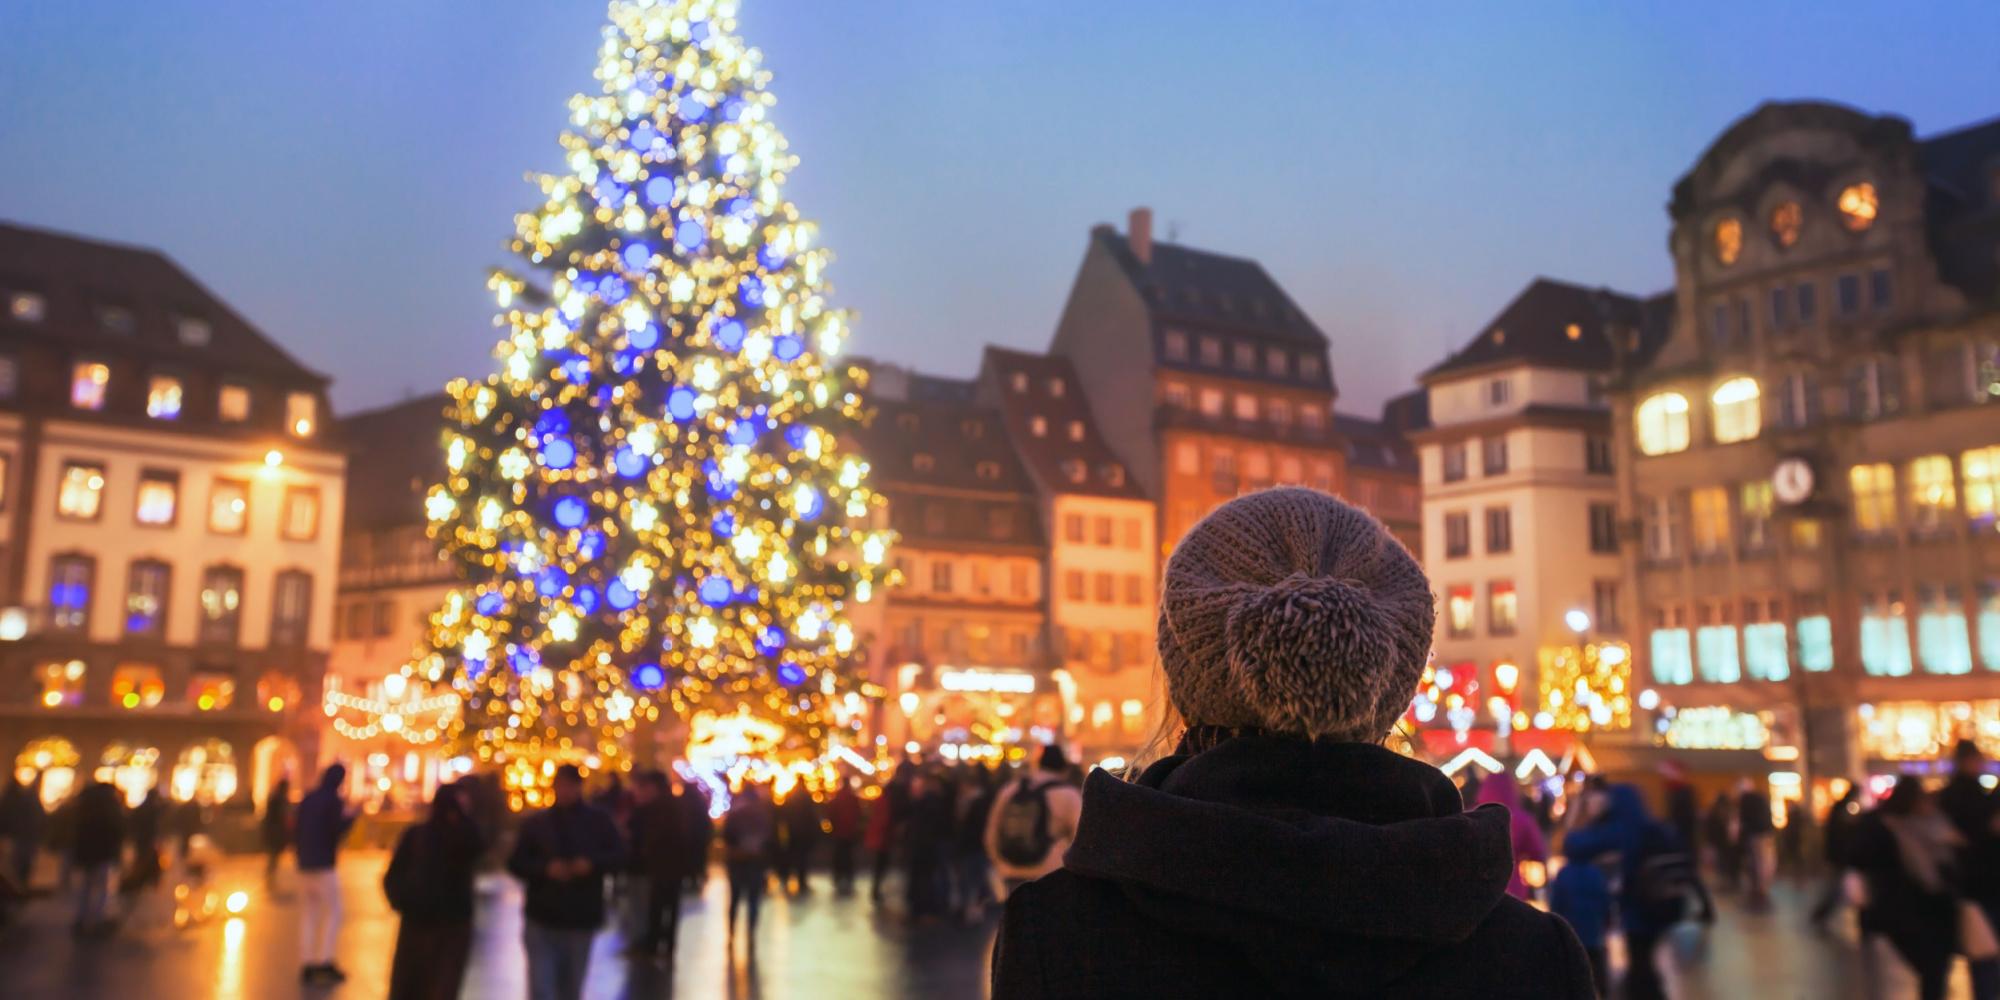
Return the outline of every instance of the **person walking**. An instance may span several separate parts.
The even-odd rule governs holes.
[[[663,956],[668,967],[673,966],[680,913],[680,890],[688,860],[688,832],[681,805],[673,798],[667,777],[662,772],[652,771],[639,775],[632,784],[633,806],[631,816],[632,892],[639,905],[633,944],[626,954],[649,960]]]
[[[754,954],[756,942],[756,931],[762,899],[765,893],[775,830],[775,814],[763,786],[747,782],[731,803],[722,828],[727,876],[729,884],[728,943],[733,947],[737,934],[739,912],[747,911],[747,949]]]
[[[901,826],[906,881],[904,888],[906,917],[912,921],[927,922],[940,918],[948,911],[950,896],[950,874],[947,863],[950,856],[955,803],[939,776],[927,770],[916,774],[909,786],[908,814]]]
[[[1770,887],[1775,864],[1775,825],[1770,798],[1757,788],[1753,779],[1746,778],[1741,781],[1737,798],[1738,820],[1738,853],[1744,878],[1745,904],[1752,909],[1764,909],[1770,906]]]
[[[1811,915],[1815,927],[1823,931],[1827,922],[1845,901],[1846,877],[1849,871],[1855,833],[1862,816],[1861,787],[1857,784],[1851,784],[1829,810],[1823,825],[1822,850],[1826,870],[1823,888]]]
[[[1964,840],[1960,861],[1965,896],[1982,910],[1991,925],[2000,929],[2000,795],[1987,789],[1981,780],[1987,776],[1988,759],[1973,740],[1963,739],[1955,745],[1952,756],[1953,776],[1938,795],[1939,807]]]
[[[386,899],[400,917],[390,975],[389,1000],[455,1000],[459,996],[471,947],[475,874],[485,844],[471,818],[464,791],[454,785],[443,785],[435,793],[427,820],[402,832],[382,881]]]
[[[606,921],[605,877],[625,865],[626,847],[612,816],[584,800],[584,781],[579,767],[567,764],[558,767],[552,781],[553,805],[521,822],[506,868],[524,885],[524,937],[531,1000],[579,1000],[587,976],[592,942]]]
[[[1696,865],[1668,824],[1653,819],[1635,786],[1614,782],[1604,786],[1590,806],[1591,820],[1567,833],[1561,847],[1568,864],[1603,864],[1619,872],[1618,912],[1628,959],[1622,994],[1629,1000],[1664,1000],[1666,992],[1658,970],[1659,944],[1669,930],[1685,918],[1690,897],[1700,902],[1703,922],[1714,919],[1713,905],[1697,875]]]
[[[1548,902],[1550,912],[1562,917],[1579,939],[1589,960],[1594,984],[1599,996],[1608,997],[1612,994],[1608,942],[1613,903],[1610,880],[1601,864],[1567,859],[1549,885]]]
[[[831,874],[836,894],[844,896],[853,894],[856,878],[856,855],[864,831],[862,801],[855,787],[855,779],[845,779],[827,804],[826,813],[831,851]]]
[[[1743,855],[1740,838],[1741,809],[1730,789],[1719,791],[1704,817],[1704,835],[1712,857],[1711,862],[1722,890],[1734,892],[1740,884],[1743,870]]]
[[[1190,996],[1324,997],[1330,995],[1594,998],[1589,961],[1567,924],[1506,894],[1513,867],[1507,812],[1483,806],[1467,813],[1454,785],[1439,770],[1381,745],[1409,704],[1429,653],[1435,610],[1431,587],[1414,558],[1368,513],[1313,489],[1280,487],[1239,497],[1206,516],[1179,542],[1165,569],[1157,644],[1179,735],[1174,750],[1127,783],[1100,768],[1087,776],[1076,835],[1058,869],[1011,893],[996,946],[991,994],[995,999]]]
[[[1965,921],[1977,910],[1964,906],[1958,891],[1957,855],[1965,842],[1916,776],[1900,776],[1889,797],[1857,826],[1849,864],[1861,875],[1860,923],[1866,952],[1873,956],[1873,940],[1885,941],[1916,976],[1921,1000],[1941,1000],[1946,994],[1954,955],[1964,949]],[[1878,978],[1873,995],[1882,995],[1879,971],[1870,963],[1871,978]]]
[[[872,807],[866,835],[866,846],[873,856],[870,900],[879,906],[884,898],[884,883],[892,866],[895,851],[901,840],[900,831],[908,813],[910,787],[918,772],[920,762],[913,754],[900,763]]]
[[[260,840],[266,857],[265,882],[267,889],[274,888],[278,869],[283,855],[292,837],[292,807],[289,778],[280,777],[269,790],[259,825]]]
[[[34,865],[47,830],[47,813],[40,798],[42,775],[38,771],[31,780],[23,781],[17,775],[9,780],[4,793],[0,795],[0,837],[4,837],[9,851],[9,872],[24,892],[31,884]]]
[[[139,895],[159,884],[164,873],[159,846],[166,807],[156,783],[147,789],[139,804],[131,809],[128,816],[128,834],[132,855],[130,865],[120,884],[121,895],[125,897],[128,914]]]
[[[996,897],[993,887],[993,872],[986,846],[986,834],[991,811],[998,792],[996,775],[984,767],[968,764],[960,787],[954,831],[953,860],[954,880],[960,894],[955,902],[961,918],[970,925],[983,918],[986,908]]]
[[[1478,805],[1498,805],[1508,811],[1514,859],[1514,872],[1507,886],[1508,893],[1518,899],[1529,900],[1533,896],[1521,870],[1529,863],[1545,866],[1549,857],[1547,845],[1539,826],[1520,800],[1519,788],[1515,781],[1503,773],[1487,777],[1481,784],[1477,800]]]
[[[778,867],[778,881],[780,890],[802,895],[810,892],[809,871],[814,848],[821,834],[819,808],[804,785],[795,785],[776,809],[779,837],[780,863]]]
[[[1003,785],[989,808],[984,829],[984,846],[1006,896],[1025,883],[1042,877],[1062,867],[1064,853],[1075,837],[1084,797],[1064,779],[1070,763],[1061,745],[1044,745],[1033,771]]]
[[[80,880],[73,932],[79,935],[95,935],[107,931],[112,925],[109,907],[127,836],[125,806],[116,788],[104,781],[93,781],[78,794],[75,806],[75,826],[71,848],[71,865]]]
[[[336,762],[325,769],[316,788],[301,800],[296,810],[295,859],[300,885],[302,982],[328,984],[346,981],[347,975],[334,960],[342,909],[336,864],[339,848],[357,817],[341,795],[347,772],[344,765]]]
[[[706,885],[710,860],[710,853],[715,834],[715,823],[710,813],[711,800],[707,792],[696,782],[684,782],[677,800],[685,820],[685,856],[683,866],[684,889],[698,891]]]

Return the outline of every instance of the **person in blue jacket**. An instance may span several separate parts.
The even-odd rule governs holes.
[[[344,981],[347,977],[335,962],[335,948],[341,915],[340,888],[336,871],[338,849],[358,815],[343,801],[341,788],[348,774],[343,764],[335,763],[326,768],[317,787],[300,801],[294,814],[296,863],[300,885],[303,982],[329,984]]]

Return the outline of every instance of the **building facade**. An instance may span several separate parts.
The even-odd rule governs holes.
[[[1624,351],[1648,352],[1662,337],[1671,303],[1663,297],[1649,300],[1537,278],[1461,349],[1424,375],[1429,427],[1414,433],[1421,468],[1423,562],[1436,590],[1440,617],[1434,636],[1440,703],[1418,706],[1418,720],[1459,731],[1528,729],[1543,709],[1539,684],[1552,658],[1586,643],[1625,636],[1611,413],[1599,386]]]
[[[1426,398],[1421,391],[1388,401],[1379,419],[1335,413],[1332,426],[1343,442],[1347,481],[1343,492],[1346,499],[1373,512],[1415,556],[1422,556],[1422,482],[1417,452],[1407,436],[1428,426]]]
[[[1107,445],[1125,460],[1142,493],[1157,504],[1157,547],[1162,560],[1183,533],[1216,505],[1249,490],[1290,482],[1338,492],[1346,485],[1344,447],[1331,422],[1335,391],[1326,337],[1257,262],[1153,240],[1150,209],[1132,211],[1126,234],[1104,225],[1094,228],[1049,350],[1073,364]]]
[[[2000,256],[2000,120],[1921,140],[1905,120],[1822,103],[1769,103],[1727,128],[1675,187],[1670,205],[1677,322],[1660,353],[1627,373],[1614,396],[1614,428],[1621,457],[1620,500],[1641,676],[1678,712],[1701,708],[1757,717],[1772,743],[1805,748],[1806,778],[1855,774],[1865,765],[1934,758],[1955,738],[1970,737],[2000,751],[2000,461]]]
[[[1154,688],[1156,603],[1155,506],[1141,492],[1122,459],[1105,441],[1073,365],[1063,357],[987,348],[979,377],[980,397],[1001,411],[1006,431],[1035,490],[1041,522],[1047,527],[1047,573],[1043,588],[1048,626],[1046,645],[1057,682],[1067,689],[1067,736],[1087,762],[1132,754],[1157,724],[1160,701]]]
[[[6,496],[0,538],[0,743],[20,776],[39,773],[50,801],[98,775],[135,798],[155,782],[172,798],[235,804],[256,802],[279,776],[299,776],[318,756],[317,697],[327,660],[344,496],[345,456],[326,434],[325,382],[158,252],[0,225],[0,486]]]

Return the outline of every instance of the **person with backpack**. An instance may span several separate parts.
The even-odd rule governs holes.
[[[1561,848],[1569,863],[1602,863],[1619,872],[1618,912],[1627,952],[1627,968],[1623,990],[1628,1000],[1664,1000],[1666,992],[1658,970],[1658,946],[1666,933],[1686,916],[1690,898],[1700,901],[1703,921],[1713,920],[1713,907],[1696,872],[1695,864],[1670,826],[1651,817],[1636,786],[1622,783],[1606,784],[1593,806],[1596,818],[1566,834]]]
[[[1595,997],[1587,958],[1566,923],[1506,894],[1515,867],[1506,810],[1483,806],[1468,812],[1449,776],[1385,745],[1418,687],[1436,618],[1434,592],[1414,557],[1369,513],[1318,490],[1288,486],[1243,495],[1210,512],[1180,540],[1164,571],[1156,642],[1177,736],[1172,754],[1149,764],[1130,782],[1100,768],[1087,775],[1076,831],[1057,870],[1015,889],[1007,903],[994,958],[993,1000],[1147,997],[1461,997],[1578,1000]],[[1016,806],[995,803],[1003,825]]]
[[[389,1000],[454,1000],[459,996],[471,945],[476,867],[485,845],[471,817],[463,791],[454,785],[443,785],[435,793],[427,820],[405,830],[399,837],[383,880],[384,895],[400,917],[389,981]]]
[[[1084,799],[1079,791],[1066,781],[1069,760],[1060,744],[1045,745],[1032,772],[1005,784],[991,802],[985,825],[985,849],[1008,896],[1021,885],[1049,874],[1062,866],[1064,853],[1075,838]]]

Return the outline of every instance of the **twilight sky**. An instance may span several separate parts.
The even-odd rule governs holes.
[[[1985,2],[1385,4],[1174,0],[1025,0],[1007,3],[744,0],[743,32],[776,74],[777,120],[803,161],[788,191],[836,254],[834,300],[859,312],[853,350],[947,374],[969,374],[982,343],[1044,348],[1092,226],[1144,203],[1188,244],[1260,259],[1330,336],[1344,410],[1370,411],[1480,326],[1537,273],[1644,293],[1669,284],[1664,206],[1671,184],[1728,123],[1767,99],[1821,97],[1909,117],[1923,136],[2000,114],[2000,5]],[[482,283],[534,193],[523,174],[555,167],[567,96],[590,88],[603,4],[594,0],[152,0],[0,0],[0,218],[162,248],[308,363],[331,374],[342,411],[383,404],[489,369],[491,300]]]

